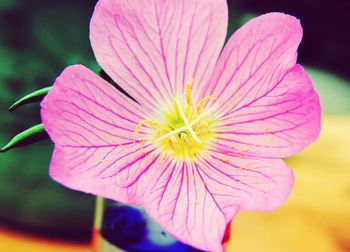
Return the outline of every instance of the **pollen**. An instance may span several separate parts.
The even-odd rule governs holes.
[[[209,147],[211,142],[216,138],[215,127],[217,121],[214,117],[211,109],[206,106],[209,100],[216,98],[213,96],[207,96],[195,104],[192,98],[192,87],[193,79],[186,85],[184,94],[179,97],[175,97],[171,103],[162,111],[161,110],[157,116],[158,120],[145,120],[140,122],[135,128],[134,137],[136,138],[141,128],[146,127],[150,128],[153,132],[149,139],[149,142],[157,146],[162,156],[169,156],[175,159],[179,159],[187,161],[192,161],[200,155],[205,154]]]

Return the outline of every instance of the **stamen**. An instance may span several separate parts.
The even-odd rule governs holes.
[[[159,123],[158,123],[154,121],[146,120],[144,120],[140,122],[136,127],[134,133],[134,137],[136,138],[138,134],[140,129],[144,126],[147,125],[153,129],[156,130],[160,129],[159,128]]]
[[[188,83],[185,88],[186,96],[187,105],[190,106],[191,106],[191,90],[193,82],[193,79],[191,79]]]
[[[180,136],[180,140],[181,138],[184,142],[188,143],[188,137],[186,133],[182,132],[181,131],[179,138]]]
[[[178,153],[179,149],[177,143],[176,145],[177,141],[175,136],[171,136],[168,141],[171,148],[175,153]]]
[[[205,105],[208,101],[212,99],[216,99],[217,97],[218,96],[210,95],[212,96],[207,96],[200,100],[200,101],[197,107],[197,112],[200,113],[203,109]]]
[[[208,132],[209,128],[208,123],[204,120],[199,121],[197,124],[196,123],[193,127],[194,131],[201,135],[204,134],[206,134]]]

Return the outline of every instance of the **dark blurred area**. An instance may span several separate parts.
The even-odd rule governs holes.
[[[4,145],[14,135],[31,126],[40,123],[39,105],[30,105],[19,109],[11,114],[6,111],[13,102],[27,94],[40,88],[50,86],[66,65],[78,63],[83,64],[96,71],[100,70],[91,51],[89,40],[89,22],[96,0],[0,0],[0,114],[1,118],[0,131],[0,145]],[[90,227],[92,227],[94,197],[71,191],[51,181],[48,175],[48,168],[52,144],[48,141],[25,148],[17,149],[0,156],[0,224],[46,234],[74,239],[86,240],[90,238]],[[305,0],[285,0],[281,1],[263,0],[229,0],[230,14],[230,33],[250,18],[262,13],[277,11],[294,15],[300,19],[304,29],[304,38],[299,51],[299,61],[303,64],[332,72],[346,79],[350,79],[350,44],[349,21],[350,1],[342,0],[327,1]]]
[[[314,67],[317,67],[337,74],[345,78],[350,79],[350,30],[349,26],[350,22],[349,17],[350,5],[350,1],[346,0],[336,0],[332,1],[318,0],[282,0],[278,1],[274,0],[229,0],[229,5],[233,15],[238,12],[242,14],[252,13],[259,14],[270,12],[282,12],[293,15],[300,19],[304,30],[304,35],[302,43],[299,49],[299,56],[298,60],[303,64]]]
[[[13,102],[27,94],[40,88],[50,86],[65,66],[77,63],[82,63],[93,69],[97,67],[90,46],[88,38],[88,23],[96,1],[82,0],[78,1],[0,0],[0,113],[1,117],[0,144],[3,145],[18,133],[40,122],[39,105],[28,105],[21,108],[12,113],[8,113],[7,109]],[[15,149],[0,156],[0,226],[5,225],[9,227],[51,237],[60,237],[75,240],[86,240],[90,239],[93,216],[94,197],[71,191],[52,181],[48,175],[48,168],[53,144],[48,140],[25,148]]]

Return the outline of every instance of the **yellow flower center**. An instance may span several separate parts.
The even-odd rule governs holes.
[[[195,107],[192,103],[191,96],[191,91],[192,81],[186,85],[185,99],[179,99],[175,98],[170,106],[160,113],[160,121],[154,121],[146,120],[140,122],[135,129],[135,137],[136,137],[141,127],[146,126],[150,127],[153,131],[153,133],[149,140],[158,147],[162,155],[169,155],[175,159],[179,159],[187,161],[193,161],[198,155],[203,154],[208,147],[211,141],[215,138],[215,134],[214,130],[216,121],[211,115],[209,110],[205,110],[205,106],[207,102],[216,97],[210,96],[203,98]]]

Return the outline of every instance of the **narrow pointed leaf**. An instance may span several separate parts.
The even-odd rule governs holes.
[[[27,145],[37,142],[41,140],[48,139],[48,135],[44,129],[43,124],[39,124],[37,125],[32,127],[22,132],[17,135],[6,145],[0,150],[0,152],[5,152],[11,149],[24,146]]]
[[[13,104],[8,110],[10,112],[14,111],[16,109],[21,106],[29,103],[40,102],[43,98],[49,91],[52,88],[50,87],[45,87],[47,88],[43,88],[25,96]]]

